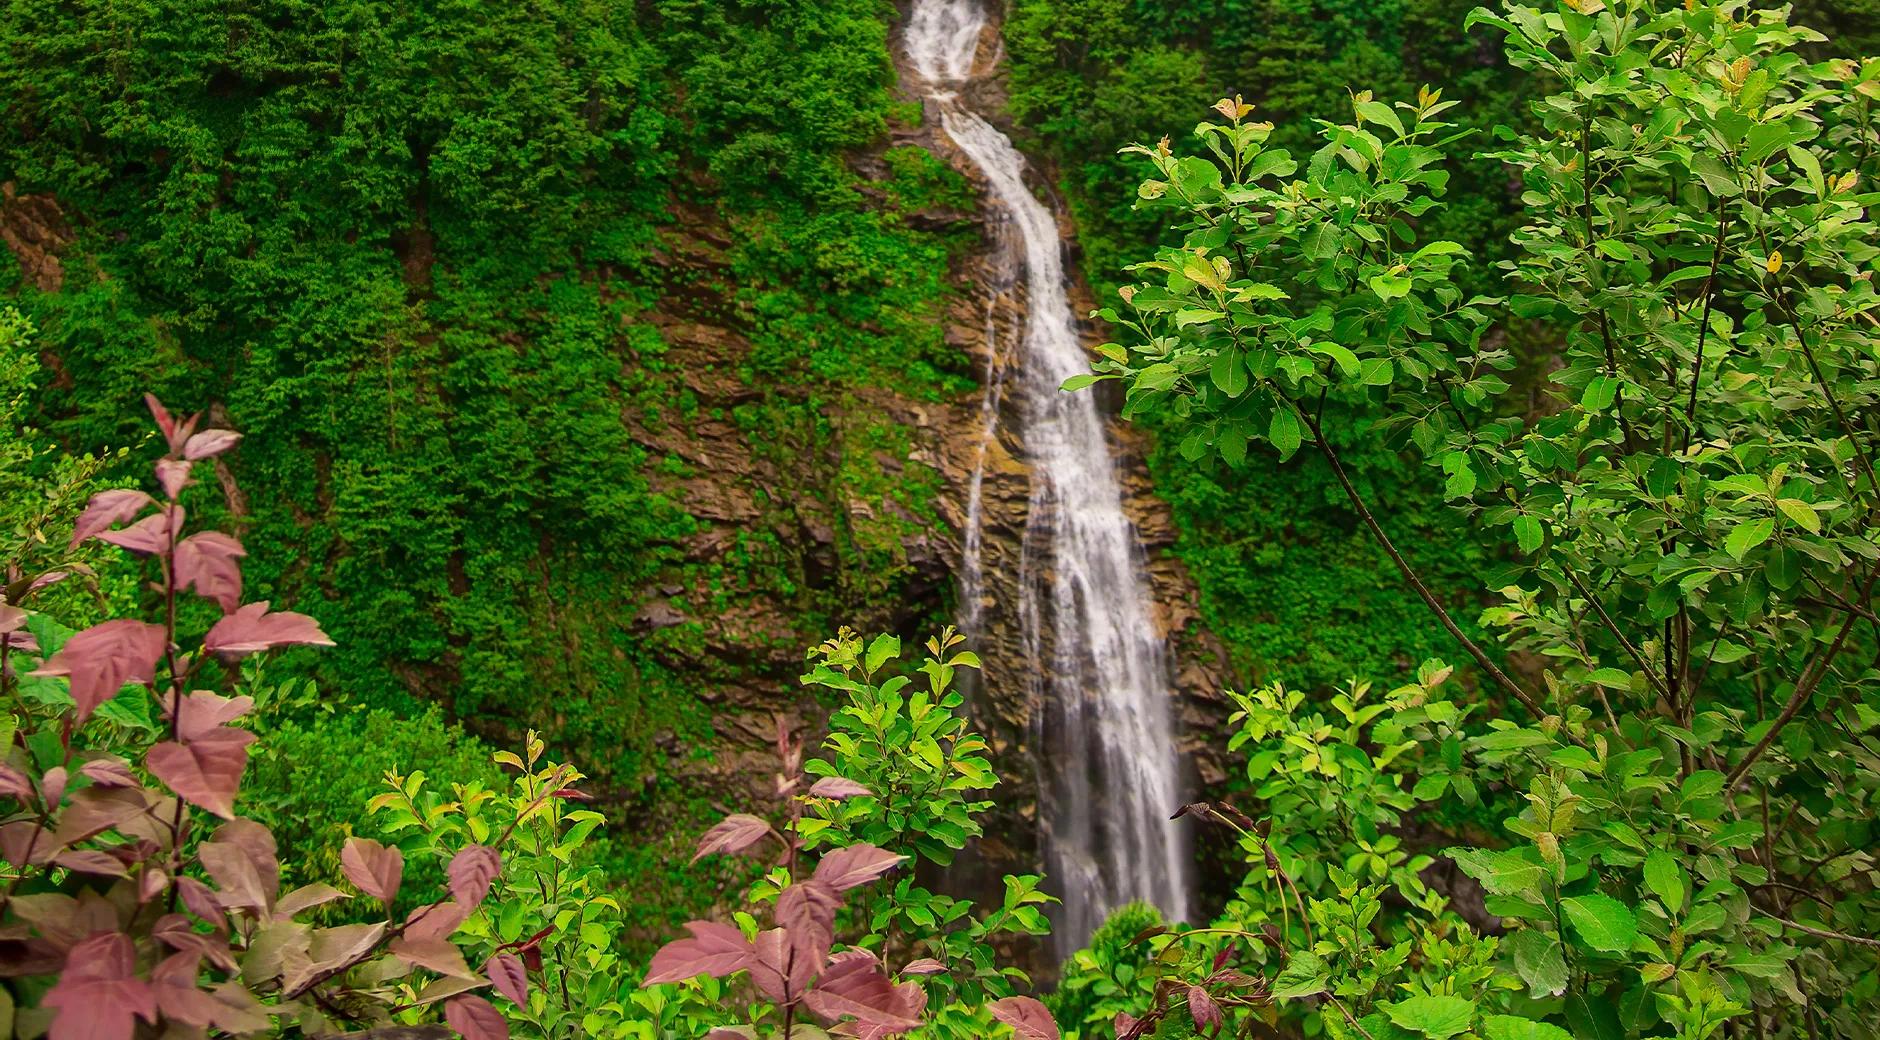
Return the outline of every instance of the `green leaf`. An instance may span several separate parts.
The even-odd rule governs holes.
[[[1427,244],[1417,250],[1411,259],[1418,259],[1429,257],[1462,254],[1467,252],[1465,248],[1456,242],[1444,240],[1439,240]]]
[[[1624,691],[1629,690],[1632,684],[1632,678],[1631,673],[1617,668],[1606,667],[1595,670],[1586,677],[1588,681],[1609,689]]]
[[[1819,533],[1821,528],[1819,516],[1812,506],[1804,501],[1792,498],[1782,498],[1777,500],[1777,507],[1792,521],[1812,533]]]
[[[1314,260],[1324,260],[1336,255],[1340,250],[1342,239],[1339,229],[1334,223],[1327,221],[1317,225],[1311,230],[1307,232],[1301,241],[1301,246],[1305,256]]]
[[[1407,275],[1380,274],[1371,278],[1368,283],[1373,292],[1382,300],[1387,301],[1408,295],[1412,287],[1412,279]]]
[[[1489,1040],[1573,1040],[1572,1035],[1565,1030],[1553,1025],[1514,1016],[1498,1015],[1485,1018],[1483,1032]]]
[[[1772,535],[1775,521],[1771,518],[1756,518],[1739,524],[1726,536],[1725,549],[1730,555],[1740,561],[1748,552],[1767,541]]]
[[[1242,351],[1238,347],[1230,346],[1219,351],[1212,364],[1210,373],[1213,384],[1230,398],[1237,398],[1247,389],[1249,378]]]
[[[1519,895],[1535,887],[1542,876],[1543,866],[1513,853],[1477,849],[1453,848],[1445,852],[1466,874],[1480,882],[1485,890],[1495,895]]]
[[[1722,197],[1736,196],[1741,191],[1736,175],[1714,153],[1707,151],[1697,155],[1692,164],[1692,171],[1702,179],[1707,189],[1714,195]]]
[[[1086,388],[1106,378],[1113,378],[1092,373],[1081,373],[1067,378],[1060,386],[1061,392],[1075,392]]]
[[[1511,949],[1517,972],[1528,985],[1531,996],[1537,999],[1562,994],[1569,980],[1562,943],[1551,933],[1533,928],[1524,928],[1516,932],[1504,942]]]
[[[1361,119],[1379,123],[1392,129],[1399,138],[1405,134],[1403,124],[1395,112],[1386,104],[1375,101],[1358,101],[1353,104],[1355,110]]]
[[[1561,904],[1576,934],[1592,949],[1603,952],[1628,952],[1637,938],[1637,922],[1633,911],[1620,901],[1601,893],[1591,893],[1562,900]]]
[[[1685,885],[1682,872],[1675,857],[1664,849],[1652,850],[1645,860],[1643,870],[1646,885],[1674,915],[1681,910],[1685,899]]]
[[[1477,1005],[1473,1001],[1454,996],[1419,995],[1398,1002],[1381,1004],[1393,1023],[1401,1027],[1435,1038],[1444,1038],[1468,1031],[1473,1021]]]
[[[1525,554],[1533,553],[1541,547],[1545,539],[1544,529],[1540,521],[1532,516],[1522,515],[1514,521],[1514,531],[1520,551]]]
[[[1370,358],[1362,360],[1360,380],[1364,385],[1375,386],[1389,386],[1394,377],[1394,365],[1388,358]]]
[[[1269,425],[1268,438],[1280,455],[1281,461],[1286,461],[1298,450],[1302,442],[1302,435],[1299,421],[1289,404],[1282,403],[1274,412]]]
[[[868,646],[865,655],[864,668],[869,673],[873,673],[889,660],[898,657],[901,651],[901,644],[898,637],[887,634],[878,635]]]
[[[1295,999],[1325,992],[1329,975],[1326,966],[1318,956],[1308,951],[1297,951],[1292,954],[1285,968],[1272,983],[1272,996],[1279,999]]]
[[[1612,406],[1616,398],[1620,384],[1616,377],[1601,375],[1589,381],[1583,393],[1581,404],[1586,410],[1597,413],[1603,412]]]
[[[1577,991],[1567,995],[1565,1010],[1572,1033],[1579,1040],[1626,1040],[1626,1032],[1620,1023],[1613,1001],[1582,991]]]
[[[1361,363],[1357,355],[1347,348],[1337,343],[1327,341],[1310,344],[1306,349],[1310,351],[1332,359],[1345,377],[1357,377],[1361,372]]]

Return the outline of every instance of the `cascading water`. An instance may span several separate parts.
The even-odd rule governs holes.
[[[1004,135],[960,100],[958,91],[971,79],[987,16],[977,0],[914,0],[903,39],[908,63],[924,83],[945,133],[978,169],[1023,247],[1008,262],[1021,263],[1028,304],[1023,339],[1011,363],[1023,412],[1022,443],[1033,474],[1018,613],[1039,685],[1043,846],[1052,889],[1065,899],[1056,931],[1060,953],[1079,948],[1109,911],[1135,898],[1151,902],[1172,919],[1184,919],[1188,910],[1189,858],[1182,830],[1167,821],[1181,794],[1165,648],[1152,620],[1139,542],[1126,513],[1105,427],[1091,394],[1060,392],[1062,381],[1089,368],[1069,300],[1056,218],[1024,183],[1024,158]],[[979,473],[975,472],[968,510],[964,596],[969,623],[979,612]],[[988,391],[986,435],[995,433],[998,397]]]

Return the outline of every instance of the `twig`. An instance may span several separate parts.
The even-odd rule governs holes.
[[[1435,615],[1445,629],[1498,685],[1522,704],[1538,720],[1549,716],[1537,700],[1497,666],[1476,643],[1465,634],[1394,545],[1348,477],[1336,452],[1324,437],[1321,424],[1282,396],[1281,400],[1303,417],[1340,485],[1360,517],[1406,581]]]
[[[1562,559],[1561,567],[1569,580],[1585,599],[1601,620],[1643,672],[1652,686],[1675,710],[1678,706],[1677,700],[1646,662],[1642,654],[1626,636],[1604,609],[1597,598],[1583,585],[1571,567]]]
[[[1880,939],[1867,938],[1802,924],[1765,911],[1759,911],[1762,915],[1787,927],[1810,935],[1869,947],[1880,948]]]

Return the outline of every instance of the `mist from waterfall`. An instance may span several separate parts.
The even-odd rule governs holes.
[[[923,83],[944,131],[977,168],[1019,243],[1002,262],[1021,266],[1027,304],[1022,342],[1009,355],[1011,387],[1022,408],[1020,439],[1033,476],[1017,609],[1037,691],[1041,829],[1050,890],[1065,899],[1055,929],[1060,954],[1079,948],[1112,909],[1137,898],[1155,904],[1172,920],[1184,919],[1189,911],[1190,857],[1182,829],[1167,819],[1182,799],[1167,655],[1153,619],[1139,541],[1122,504],[1122,491],[1104,421],[1091,393],[1062,393],[1062,382],[1090,367],[1069,300],[1057,219],[1024,182],[1025,159],[1008,138],[963,102],[959,91],[972,77],[987,14],[976,0],[915,0],[903,35],[907,61]],[[980,468],[976,468],[969,491],[962,597],[970,632],[982,608]],[[988,390],[986,436],[996,435],[999,393]],[[1002,385],[989,373],[988,388]]]

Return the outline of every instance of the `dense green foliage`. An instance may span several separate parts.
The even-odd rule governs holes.
[[[0,63],[0,181],[57,199],[74,231],[59,292],[39,291],[0,253],[0,284],[14,291],[57,369],[41,377],[38,422],[75,449],[128,443],[138,425],[129,405],[143,389],[214,405],[250,444],[230,468],[232,517],[261,562],[250,581],[262,594],[319,611],[340,646],[319,668],[326,687],[397,712],[427,698],[494,737],[537,722],[602,774],[650,782],[664,770],[656,734],[703,742],[711,727],[673,663],[696,655],[694,628],[631,633],[634,588],[678,583],[714,607],[770,596],[792,604],[807,633],[837,612],[889,599],[900,581],[890,530],[844,530],[837,577],[815,582],[760,534],[729,562],[686,560],[678,543],[697,527],[654,479],[686,468],[656,447],[701,421],[731,421],[755,452],[787,463],[777,495],[905,501],[918,516],[926,470],[884,475],[871,461],[899,432],[879,419],[833,424],[829,412],[857,388],[886,382],[915,395],[953,386],[961,362],[942,349],[936,315],[951,239],[905,225],[908,210],[959,199],[960,180],[923,152],[901,148],[858,175],[850,157],[881,142],[893,117],[884,7],[878,3],[442,5],[321,4],[280,11],[239,4],[7,5],[0,19],[8,59]],[[685,365],[722,365],[731,381],[770,390],[729,414],[702,407],[661,330],[673,314],[724,326],[749,343]],[[207,491],[193,506],[227,510]]]
[[[1470,16],[1502,34],[1510,63],[1560,85],[1492,155],[1522,177],[1523,219],[1498,297],[1471,294],[1467,247],[1426,232],[1451,180],[1441,160],[1459,141],[1440,91],[1393,104],[1354,94],[1348,121],[1321,121],[1320,146],[1297,159],[1234,98],[1199,130],[1210,156],[1140,147],[1157,172],[1137,193],[1183,236],[1140,264],[1112,318],[1129,332],[1079,384],[1122,378],[1132,414],[1157,414],[1184,431],[1182,453],[1235,465],[1310,449],[1328,468],[1402,578],[1467,654],[1483,691],[1450,701],[1438,662],[1379,702],[1362,683],[1320,705],[1275,685],[1237,700],[1257,821],[1231,807],[1190,807],[1236,832],[1252,872],[1220,925],[1171,940],[1158,963],[1190,985],[1187,1010],[1277,1005],[1308,1029],[1338,1036],[1552,1038],[1871,1035],[1876,995],[1872,739],[1880,720],[1871,593],[1880,574],[1874,433],[1864,418],[1880,398],[1875,331],[1872,99],[1880,96],[1880,59],[1808,61],[1819,35],[1749,4],[1565,2],[1545,11],[1516,4]],[[1344,445],[1352,434],[1406,451],[1439,474],[1458,529],[1511,557],[1478,576],[1500,599],[1480,624],[1531,664],[1516,680],[1453,618],[1424,570],[1395,548],[1400,519],[1348,478]],[[1535,415],[1506,407],[1514,359],[1490,327],[1519,320],[1549,326],[1563,343],[1549,408]],[[1224,978],[1216,953],[1265,934],[1263,978]],[[1424,871],[1436,850],[1482,887],[1486,903]],[[1457,825],[1448,800],[1502,816],[1499,838]],[[1346,435],[1357,402],[1382,415]]]

